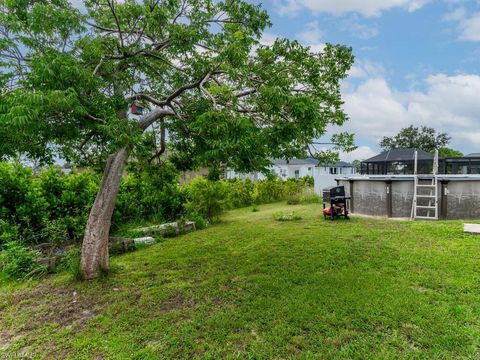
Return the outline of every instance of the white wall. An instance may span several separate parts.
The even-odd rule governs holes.
[[[355,172],[353,167],[344,168],[336,168],[337,174],[331,174],[330,167],[324,167],[320,166],[315,168],[314,177],[314,190],[317,195],[322,195],[322,190],[327,187],[336,186],[337,183],[335,179],[340,178],[354,174]]]
[[[314,179],[314,188],[316,193],[321,195],[322,191],[324,188],[337,185],[335,179],[355,174],[353,167],[322,167],[324,166],[316,167],[313,165],[273,165],[271,171],[281,179],[285,180],[289,178],[296,178],[295,171],[298,170],[298,177],[312,176]],[[227,179],[239,178],[240,179],[262,180],[266,178],[264,174],[257,172],[256,173],[242,174],[237,173],[232,170],[228,170],[226,174]],[[335,169],[333,175],[331,169]]]

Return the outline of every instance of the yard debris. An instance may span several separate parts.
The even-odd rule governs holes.
[[[117,237],[110,237],[109,240],[109,249],[110,253],[112,253],[119,254],[128,252],[136,250],[135,249],[135,244],[134,239],[129,238]]]
[[[194,221],[178,221],[176,222],[167,223],[159,225],[155,225],[147,227],[138,228],[137,230],[142,233],[146,235],[156,235],[164,237],[168,237],[175,236],[197,230],[196,229],[196,225]]]
[[[135,245],[150,245],[155,243],[155,239],[152,237],[139,237],[141,238],[137,238],[133,239]]]

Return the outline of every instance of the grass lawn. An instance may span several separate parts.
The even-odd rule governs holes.
[[[221,224],[176,238],[112,259],[113,271],[108,278],[86,283],[75,282],[66,275],[53,276],[38,282],[23,284],[5,284],[0,286],[0,358],[4,358],[95,359],[250,358],[259,359],[282,358],[362,359],[435,358],[443,359],[460,358],[479,359],[480,353],[480,237],[462,234],[462,222],[412,222],[354,217],[349,221],[328,222],[322,219],[320,205],[291,206],[274,204],[260,207],[259,213],[245,208],[228,213]],[[304,218],[298,221],[278,222],[273,219],[273,213],[280,211],[297,211]]]

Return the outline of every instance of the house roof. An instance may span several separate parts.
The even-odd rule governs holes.
[[[302,159],[291,159],[287,161],[288,160],[282,159],[274,159],[273,162],[276,165],[306,165],[315,166],[319,165],[320,162],[316,159],[309,157],[310,158]],[[334,164],[328,165],[326,166],[337,167],[352,167],[352,164],[347,162],[341,161],[339,161]]]
[[[364,162],[384,162],[401,161],[405,161],[414,160],[416,150],[418,153],[418,160],[432,160],[435,156],[420,149],[410,148],[401,148],[399,149],[394,149],[385,151],[373,157],[363,161]]]
[[[275,159],[273,160],[274,164],[279,165],[311,165],[315,166],[318,165],[319,161],[313,158],[307,158],[305,159],[291,159],[287,160],[283,159]]]
[[[466,158],[475,157],[480,157],[480,153],[472,153],[470,154],[469,154],[465,156]]]

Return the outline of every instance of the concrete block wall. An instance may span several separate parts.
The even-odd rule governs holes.
[[[408,218],[411,214],[414,190],[414,180],[385,180],[357,179],[351,180],[338,180],[337,184],[345,186],[346,195],[351,197],[350,204],[351,212],[359,214],[400,218]],[[440,180],[438,184],[438,191],[439,197],[438,202],[440,219],[480,219],[480,178],[477,180],[461,180],[457,179],[449,180],[448,179]]]
[[[447,219],[480,219],[480,181],[451,181],[446,185],[448,190],[446,196]]]

